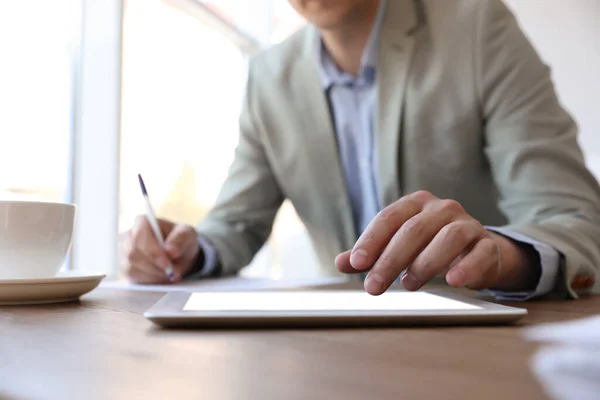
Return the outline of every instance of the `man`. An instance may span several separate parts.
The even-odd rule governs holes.
[[[165,269],[171,261],[175,270],[175,280],[232,274],[248,264],[269,236],[275,215],[285,197],[290,199],[307,228],[320,261],[326,268],[365,277],[365,289],[374,296],[383,293],[398,277],[407,290],[416,290],[439,274],[452,286],[489,290],[499,299],[527,299],[550,294],[575,297],[593,285],[600,263],[600,191],[578,148],[576,125],[557,100],[548,71],[501,0],[290,0],[291,4],[311,24],[281,44],[256,57],[251,63],[235,158],[214,209],[198,228],[161,221],[166,240],[165,250],[158,246],[145,219],[140,217],[126,239],[124,267],[131,279],[141,283],[165,282]]]

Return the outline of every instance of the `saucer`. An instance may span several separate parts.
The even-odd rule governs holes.
[[[8,279],[0,280],[0,305],[12,305],[41,304],[67,302],[76,300],[81,296],[96,288],[105,276],[104,274],[99,274],[82,271],[67,271],[50,278],[24,279]]]

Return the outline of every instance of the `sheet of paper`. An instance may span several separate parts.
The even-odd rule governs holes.
[[[341,277],[337,277],[306,279],[289,279],[285,280],[265,279],[234,277],[225,278],[193,281],[188,281],[171,285],[145,285],[133,284],[126,281],[105,281],[100,284],[101,288],[119,289],[137,291],[152,291],[159,292],[182,291],[190,292],[195,291],[246,291],[276,289],[282,289],[320,286],[337,284],[347,282],[347,278]]]
[[[553,399],[562,400],[577,400],[598,399],[600,387],[600,315],[563,323],[545,324],[529,328],[524,331],[524,336],[529,340],[545,344],[534,354],[531,362],[532,370],[546,391]]]
[[[600,315],[561,323],[545,324],[530,328],[525,331],[525,336],[528,340],[543,342],[550,342],[560,344],[594,347],[600,350]]]

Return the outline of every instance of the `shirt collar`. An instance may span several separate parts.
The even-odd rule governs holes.
[[[361,59],[361,64],[358,75],[356,78],[339,70],[329,54],[322,41],[320,33],[317,36],[318,43],[317,47],[319,54],[317,55],[319,76],[324,89],[328,89],[332,85],[348,84],[357,80],[363,80],[367,83],[372,84],[375,78],[379,38],[383,16],[387,0],[381,0],[378,9],[375,21]]]

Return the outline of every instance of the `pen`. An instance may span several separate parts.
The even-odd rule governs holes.
[[[148,220],[159,244],[164,248],[165,243],[160,229],[152,208],[146,188],[143,180],[141,174],[138,174],[138,178],[142,193],[145,201],[146,209],[147,213],[146,214]],[[173,270],[171,263],[170,262],[165,272],[169,280],[173,280],[174,275]]]

